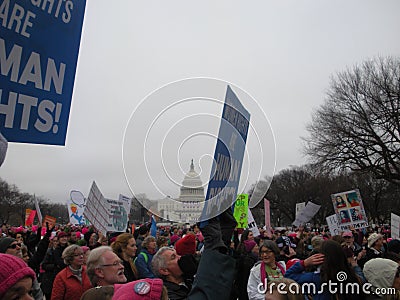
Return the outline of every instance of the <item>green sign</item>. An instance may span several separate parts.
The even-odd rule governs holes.
[[[248,194],[239,194],[235,202],[234,212],[234,216],[237,222],[238,223],[237,228],[247,228],[248,224]]]

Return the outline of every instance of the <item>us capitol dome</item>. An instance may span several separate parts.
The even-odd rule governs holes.
[[[178,199],[169,198],[158,201],[158,211],[162,212],[162,217],[172,221],[186,222],[192,224],[197,222],[203,209],[205,197],[203,184],[199,174],[195,170],[194,164],[192,158],[189,171],[185,176],[180,187],[180,194]]]

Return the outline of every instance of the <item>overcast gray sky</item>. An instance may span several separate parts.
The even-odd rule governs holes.
[[[400,56],[400,2],[396,0],[386,1],[186,1],[141,1],[121,0],[112,2],[104,0],[87,1],[66,144],[64,147],[10,143],[6,159],[0,170],[0,176],[11,184],[16,184],[22,192],[34,193],[56,202],[65,202],[71,190],[79,190],[87,197],[93,179],[107,198],[117,198],[119,193],[132,195],[125,179],[122,160],[123,136],[127,127],[127,134],[124,154],[133,153],[126,158],[125,166],[135,193],[145,193],[152,198],[159,198],[162,194],[177,197],[180,189],[174,182],[180,183],[189,168],[191,157],[195,160],[196,171],[200,172],[204,183],[209,176],[215,141],[211,136],[217,134],[222,107],[204,100],[177,104],[172,109],[162,110],[182,97],[208,97],[223,100],[226,86],[219,81],[198,82],[188,94],[180,92],[186,84],[178,83],[152,93],[168,83],[192,77],[208,77],[230,82],[244,105],[251,113],[255,128],[248,141],[246,179],[241,188],[245,190],[258,178],[294,165],[302,165],[307,161],[301,154],[301,137],[306,135],[305,126],[311,119],[312,110],[322,104],[332,74],[376,56]],[[146,154],[150,174],[157,185],[148,184],[146,170],[141,169],[142,158],[135,151],[144,147],[143,135],[148,131],[147,123],[140,120],[157,121],[151,129],[155,139]],[[257,147],[256,136],[260,137],[260,152]],[[196,90],[202,87],[208,91],[203,94]],[[162,173],[162,162],[168,175]],[[162,112],[164,119],[155,117]],[[198,132],[208,133],[193,137]],[[271,125],[276,144],[270,130]],[[254,103],[246,92],[254,98]]]

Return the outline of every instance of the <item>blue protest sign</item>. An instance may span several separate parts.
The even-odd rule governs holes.
[[[205,200],[205,204],[200,219],[201,221],[205,221],[220,214],[232,205],[236,199],[247,137],[250,117],[249,113],[243,106],[238,98],[228,85],[227,89],[220,127],[214,157],[210,179]],[[205,226],[206,222],[202,222],[201,226]]]
[[[59,0],[55,1],[33,0],[0,0],[0,131],[9,142],[33,143],[40,144],[65,145],[66,136],[79,48],[85,8],[86,0]]]

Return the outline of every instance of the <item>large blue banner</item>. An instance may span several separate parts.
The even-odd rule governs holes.
[[[238,98],[228,85],[225,100],[214,158],[210,179],[205,200],[205,205],[200,218],[202,222],[218,215],[227,209],[235,202],[239,183],[243,159],[246,143],[248,131],[250,116],[249,112],[245,109]],[[207,223],[203,222],[202,227]]]
[[[66,136],[73,89],[83,22],[86,0],[58,0],[54,1],[36,0],[0,0],[0,131],[9,142],[33,143],[40,144],[65,145]]]

